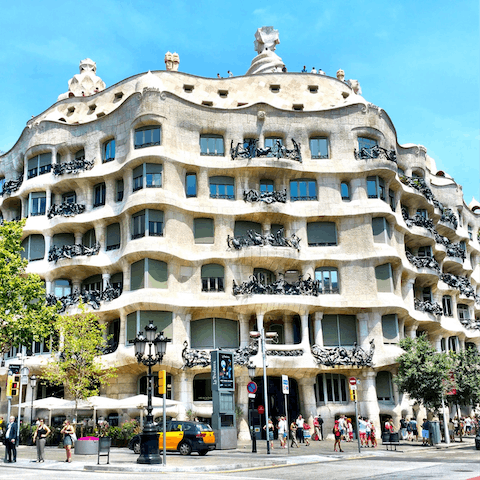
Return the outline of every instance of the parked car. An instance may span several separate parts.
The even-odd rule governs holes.
[[[198,452],[199,455],[205,455],[211,450],[216,449],[215,436],[213,431],[209,424],[199,422],[183,421],[168,421],[166,427],[166,451],[177,451],[183,455],[189,455],[193,452]],[[140,435],[135,435],[130,441],[128,447],[136,453],[140,454]],[[159,449],[163,451],[163,432],[159,431]]]
[[[476,450],[480,450],[480,432],[476,434],[475,441]]]

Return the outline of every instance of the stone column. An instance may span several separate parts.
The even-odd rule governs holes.
[[[302,334],[301,341],[301,345],[308,350],[310,345],[309,336],[309,314],[307,313],[303,313],[300,315],[301,319],[301,328]]]
[[[416,338],[416,334],[418,327],[418,325],[412,325],[407,327],[406,328],[406,337],[412,338],[412,339]]]
[[[379,437],[381,433],[379,413],[379,409],[376,390],[376,373],[372,371],[367,372],[361,372],[360,377],[361,381],[358,387],[358,397],[359,415],[365,416],[374,422],[376,428],[376,432]]]
[[[293,316],[288,314],[284,314],[283,319],[284,317],[284,332],[285,344],[288,345],[293,345],[294,343],[293,321]]]
[[[323,342],[323,337],[322,322],[324,313],[322,312],[315,312],[314,315],[314,340],[315,344],[321,347],[325,346],[324,345]]]
[[[51,187],[46,187],[46,212],[47,214],[51,206],[51,200],[52,194]]]
[[[184,371],[180,371],[179,373],[173,376],[174,399],[182,403],[178,403],[178,413],[177,420],[186,420],[187,418],[186,411],[192,408],[193,402],[193,377],[189,378],[190,376]]]
[[[44,237],[45,241],[45,257],[48,261],[48,256],[50,249],[52,245],[53,238],[51,235],[47,235]]]
[[[100,252],[105,252],[106,250],[106,230],[107,226],[105,225],[97,225],[93,228],[95,229],[95,234],[96,242],[100,244]]]
[[[84,233],[79,232],[75,232],[75,236],[74,234],[75,240],[75,244],[82,244],[83,234]]]
[[[237,423],[238,437],[239,440],[250,440],[250,435],[248,421],[248,411],[249,401],[247,388],[247,384],[249,383],[250,379],[248,375],[239,375],[236,377],[237,389],[237,406],[241,409],[243,413],[241,418],[237,419],[238,425]]]
[[[115,203],[116,197],[116,179],[105,179],[106,194],[105,199],[105,204],[108,205],[112,205]]]
[[[365,313],[357,313],[357,318],[359,326],[359,335],[358,342],[360,347],[367,351],[369,348],[369,314]]]
[[[435,348],[437,352],[441,352],[441,343],[442,337],[443,336],[439,335],[435,338]]]
[[[209,192],[209,187],[208,170],[205,168],[201,168],[198,174],[197,175],[197,194],[199,198],[209,198],[210,193]]]
[[[409,278],[405,283],[405,285],[403,295],[405,300],[405,304],[410,308],[414,308],[414,290],[415,278]]]
[[[240,347],[244,347],[248,345],[249,343],[249,315],[245,314],[240,314],[239,316],[240,338]]]
[[[46,281],[45,284],[45,291],[47,295],[52,293],[52,288],[53,282],[51,281]]]
[[[110,284],[110,280],[111,276],[109,273],[102,273],[102,288],[104,291],[109,284]]]
[[[317,413],[316,409],[315,394],[315,377],[305,377],[297,380],[299,387],[300,392],[299,393],[300,397],[301,413],[307,423],[312,427],[313,425],[313,418]],[[289,419],[290,423],[293,419]]]
[[[120,311],[120,324],[119,341],[119,345],[125,345],[126,343],[126,328],[127,314],[122,311]]]

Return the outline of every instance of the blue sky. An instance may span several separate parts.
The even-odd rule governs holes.
[[[97,62],[97,73],[109,86],[129,76],[146,71],[164,69],[164,55],[167,50],[180,54],[180,71],[206,77],[226,76],[229,69],[236,75],[245,74],[255,53],[253,49],[254,33],[259,26],[272,25],[279,30],[281,42],[276,52],[284,61],[289,71],[299,71],[303,66],[320,68],[333,77],[338,68],[343,68],[347,78],[359,79],[365,99],[386,110],[396,127],[399,143],[416,143],[424,145],[437,164],[463,186],[465,200],[468,205],[473,195],[480,201],[480,156],[479,149],[480,103],[479,0],[439,0],[345,1],[289,0],[232,2],[215,0],[135,1],[115,0],[80,1],[25,0],[20,2],[2,2],[0,17],[1,113],[0,150],[7,151],[13,146],[29,119],[45,110],[68,88],[67,82],[78,70],[79,61],[87,57]]]

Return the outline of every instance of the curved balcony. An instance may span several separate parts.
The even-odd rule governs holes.
[[[256,246],[289,247],[294,248],[298,251],[300,248],[300,241],[302,240],[293,233],[289,239],[284,236],[284,229],[282,228],[274,234],[262,235],[252,230],[247,230],[247,236],[239,236],[235,237],[227,236],[227,243],[229,248],[233,248],[237,250],[240,250],[245,247]]]
[[[270,147],[262,148],[258,147],[258,139],[251,139],[245,143],[243,142],[239,143],[234,147],[233,139],[231,143],[230,153],[232,161],[238,158],[243,159],[251,159],[265,157],[269,157],[279,159],[285,159],[297,161],[301,163],[302,161],[300,146],[292,137],[293,149],[288,149],[277,140],[276,139],[274,147]]]
[[[400,175],[400,179],[402,183],[412,188],[424,196],[427,200],[432,202],[436,200],[430,188],[426,184],[425,180],[422,178],[413,177],[409,177],[405,175]]]
[[[233,295],[253,295],[257,294],[270,295],[308,295],[317,296],[324,293],[339,293],[338,288],[332,288],[326,291],[326,289],[322,289],[320,281],[316,280],[312,280],[309,275],[306,280],[300,277],[298,281],[294,283],[289,283],[282,279],[276,281],[270,284],[262,284],[253,274],[248,282],[244,282],[239,285],[236,284],[235,279],[233,282]]]
[[[11,195],[13,193],[19,190],[23,182],[23,174],[22,174],[15,180],[10,180],[5,182],[1,193],[2,197],[5,194]]]
[[[69,162],[61,163],[57,163],[53,165],[53,172],[54,176],[57,176],[65,174],[77,174],[83,171],[91,170],[94,166],[95,160],[85,160],[85,158],[79,158]]]
[[[245,202],[252,202],[250,203],[259,202],[263,202],[267,204],[271,204],[277,202],[282,203],[286,203],[287,199],[287,193],[286,189],[281,191],[265,192],[260,192],[256,190],[250,189],[252,190],[245,190],[243,194],[243,198]]]
[[[415,310],[422,312],[430,313],[437,316],[438,315],[442,315],[443,313],[443,309],[438,303],[434,302],[427,301],[423,301],[416,299],[414,301],[414,306]]]
[[[377,145],[373,145],[372,147],[363,147],[358,152],[355,148],[354,152],[355,158],[358,160],[381,159],[388,160],[395,163],[397,162],[396,155],[396,151],[392,149],[393,150],[388,150]]]
[[[341,347],[322,347],[316,344],[312,345],[311,352],[317,364],[330,367],[335,366],[344,366],[367,367],[372,366],[372,362],[375,349],[374,339],[370,340],[370,347],[368,352],[361,348],[355,343],[353,347],[349,348]]]
[[[432,257],[420,257],[412,255],[410,252],[406,252],[406,256],[410,263],[419,269],[426,268],[434,270],[438,275],[440,272],[440,267],[437,261]]]
[[[478,294],[477,296],[473,287],[467,278],[463,276],[458,276],[448,273],[444,273],[440,275],[441,280],[448,285],[453,288],[459,290],[459,292],[467,298],[471,298],[475,300],[479,299]]]
[[[66,202],[58,205],[54,203],[49,209],[46,216],[50,219],[56,216],[60,216],[69,217],[75,216],[84,212],[86,207],[82,204],[72,203],[66,203]]]
[[[64,245],[61,247],[52,246],[49,252],[48,257],[48,261],[52,261],[56,263],[60,259],[66,258],[70,259],[77,256],[89,256],[98,255],[100,248],[100,243],[96,242],[93,247],[88,247],[82,244]]]

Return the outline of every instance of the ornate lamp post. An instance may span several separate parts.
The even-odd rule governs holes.
[[[250,405],[249,412],[249,417],[250,431],[252,443],[252,453],[257,453],[256,442],[256,437],[255,428],[253,420],[254,398],[249,398]],[[256,367],[251,361],[247,367],[250,378],[253,380],[255,376],[256,371]]]
[[[33,423],[33,406],[34,390],[36,386],[37,381],[37,377],[33,374],[30,378],[30,385],[32,390],[31,393],[31,402],[30,421],[31,426]]]
[[[153,421],[152,409],[153,380],[152,367],[157,363],[161,363],[166,350],[166,344],[172,340],[165,337],[162,332],[156,333],[157,328],[151,320],[149,324],[145,328],[145,337],[141,331],[134,340],[135,354],[138,362],[148,366],[147,385],[147,392],[148,400],[146,422],[141,436],[140,451],[140,455],[137,460],[137,463],[144,464],[162,464],[162,458],[159,454],[158,433]],[[145,354],[145,348],[148,343],[148,353]]]

